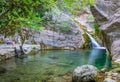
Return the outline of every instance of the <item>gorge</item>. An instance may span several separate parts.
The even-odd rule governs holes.
[[[0,14],[0,69],[0,78],[1,82],[22,82],[27,81],[32,82],[85,82],[85,80],[78,81],[80,76],[84,76],[85,71],[85,78],[91,78],[91,76],[89,75],[94,74],[97,68],[96,76],[92,77],[95,80],[90,80],[90,82],[109,82],[110,79],[114,82],[119,82],[120,72],[119,74],[120,68],[120,47],[119,20],[120,12],[119,14],[120,0],[81,0],[82,1],[77,0],[73,1],[69,0],[57,0],[56,2],[53,0],[48,1],[46,0],[36,0],[34,3],[32,0],[28,1],[26,0],[16,1],[15,0],[13,4],[10,2],[0,1],[0,6],[4,7],[6,8],[0,9],[1,13]],[[13,10],[9,10],[3,15],[5,10],[9,7],[6,5],[10,5]],[[17,57],[23,53],[28,55],[25,57]],[[79,74],[73,81],[74,75],[77,75],[76,71]],[[81,71],[84,75],[79,75]],[[10,42],[10,44],[7,43],[8,39]],[[95,70],[91,69],[95,67]]]

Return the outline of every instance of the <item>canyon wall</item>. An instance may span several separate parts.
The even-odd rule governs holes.
[[[119,62],[120,62],[120,0],[96,0],[97,4],[96,5],[91,7],[91,12],[92,10],[93,16],[94,16],[96,21],[99,25],[100,26],[100,30],[103,36],[103,38],[105,45],[107,48],[112,57],[113,60]]]

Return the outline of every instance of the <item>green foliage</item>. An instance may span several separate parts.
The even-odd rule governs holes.
[[[99,26],[95,21],[94,23],[94,27],[96,35],[97,34],[99,33]]]
[[[94,26],[95,34],[99,34],[100,30],[99,32],[99,25],[95,22],[94,21]]]
[[[68,20],[70,21],[66,20],[68,21],[63,21],[66,19],[62,20],[63,16],[63,13],[62,12],[57,9],[59,8],[53,8],[55,9],[51,9],[51,11],[46,13],[47,14],[43,17],[45,22],[44,22],[46,26],[44,27],[48,27],[46,28],[60,33],[69,33],[71,29],[70,27],[71,27],[70,23],[71,24],[70,22],[72,21]]]
[[[71,31],[71,27],[70,29],[71,25],[67,22],[63,22],[65,21],[61,22],[58,22],[56,26],[55,25],[56,29],[55,27],[56,31],[58,31],[60,33],[69,33]]]
[[[97,3],[93,0],[62,0],[61,3],[62,4],[58,6],[62,9],[67,9],[69,11],[74,13],[74,12],[78,11],[82,11],[83,7],[96,4]]]
[[[0,33],[2,34],[6,33],[4,34],[9,35],[15,33],[15,31],[20,29],[22,27],[27,27],[34,28],[38,30],[40,30],[40,26],[42,25],[42,17],[46,11],[47,11],[56,4],[54,1],[55,0],[48,0],[50,1],[46,0],[0,0],[0,13],[1,11],[0,16]]]
[[[18,30],[22,28],[20,27],[28,27],[33,28],[37,30],[40,30],[40,27],[43,26],[44,22],[43,15],[44,17],[45,12],[51,11],[51,7],[52,8],[57,5],[60,9],[65,9],[71,12],[75,12],[76,10],[80,10],[82,6],[91,5],[95,4],[94,0],[0,0],[0,34],[11,35],[15,33],[17,29]],[[64,27],[66,27],[70,26],[66,24],[62,24],[66,26]]]
[[[95,21],[94,24],[95,36],[98,36],[101,40],[103,38],[101,33],[99,29],[99,26]]]

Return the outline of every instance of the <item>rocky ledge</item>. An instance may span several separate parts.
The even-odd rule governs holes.
[[[11,58],[11,57],[15,56],[14,47],[11,46],[13,45],[1,44],[0,45],[0,61]],[[34,45],[24,44],[23,46],[23,50],[24,50],[26,54],[33,54],[33,50],[34,52],[35,53],[40,50],[40,46],[38,45]],[[15,44],[15,46],[18,50],[19,48],[19,44]]]

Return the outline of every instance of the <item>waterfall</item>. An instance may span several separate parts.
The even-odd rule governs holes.
[[[90,45],[91,48],[100,49],[106,49],[106,48],[101,46],[90,34],[86,32],[86,33],[88,36],[91,42],[91,47]]]
[[[86,32],[86,33],[88,36],[91,42],[92,46],[92,48],[95,47],[101,47],[100,44],[98,44],[96,40],[89,34]]]
[[[97,42],[90,34],[86,32],[86,33],[88,36],[91,42],[91,48],[92,50],[89,56],[89,59],[88,64],[90,64],[94,65],[96,63],[96,59],[102,59],[102,63],[103,62],[105,62],[105,66],[103,67],[111,68],[112,67],[111,60],[112,60],[109,56],[108,59],[106,54],[102,54],[102,53],[106,53],[106,48],[101,46],[98,42],[97,44]],[[103,61],[102,57],[103,58],[106,58],[106,62],[105,60]]]

